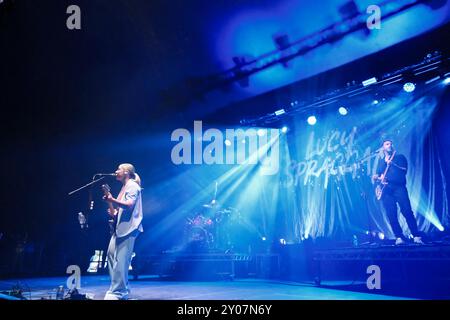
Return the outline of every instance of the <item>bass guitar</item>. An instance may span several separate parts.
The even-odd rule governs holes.
[[[386,175],[390,167],[390,162],[386,167],[382,176],[382,178],[379,182],[378,180],[375,190],[375,192],[377,200],[380,200],[382,197],[384,189],[385,188],[387,184],[386,179]],[[390,158],[387,160],[392,161],[395,155],[396,151],[394,151]]]

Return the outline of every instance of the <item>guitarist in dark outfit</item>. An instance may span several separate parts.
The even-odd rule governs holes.
[[[401,212],[405,218],[411,233],[414,238],[414,243],[423,244],[419,234],[416,220],[411,208],[410,200],[406,186],[406,176],[408,168],[407,158],[403,155],[398,153],[394,153],[394,148],[391,140],[384,140],[383,145],[384,158],[379,160],[377,167],[377,175],[372,176],[374,181],[384,181],[385,185],[381,196],[381,200],[385,209],[391,226],[396,238],[396,246],[405,242],[403,238],[402,230],[398,220],[397,207],[397,202],[400,207]],[[385,178],[383,174],[389,165]]]

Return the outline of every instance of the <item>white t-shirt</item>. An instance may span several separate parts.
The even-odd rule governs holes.
[[[141,194],[142,190],[141,188],[134,180],[130,179],[126,184],[123,191],[122,195],[119,201],[125,201],[132,200],[136,202],[133,207],[129,209],[125,209],[120,206],[118,210],[116,232],[116,237],[123,237],[127,235],[136,230],[143,232],[142,221],[143,217],[142,206],[142,198]]]

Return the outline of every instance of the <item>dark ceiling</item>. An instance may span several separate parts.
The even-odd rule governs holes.
[[[1,88],[0,103],[4,111],[1,131],[11,144],[56,141],[73,138],[120,134],[124,132],[148,130],[161,124],[161,115],[167,119],[175,119],[195,110],[207,113],[229,105],[235,105],[244,99],[259,96],[318,72],[324,68],[332,69],[334,59],[341,65],[392,45],[381,38],[368,43],[367,50],[345,51],[345,46],[356,46],[359,38],[351,39],[337,51],[337,47],[326,46],[323,50],[309,55],[295,66],[307,70],[306,65],[320,65],[302,73],[292,70],[278,72],[267,85],[260,85],[260,78],[251,79],[249,88],[234,87],[230,90],[217,93],[186,105],[169,106],[164,104],[164,97],[179,95],[177,88],[195,80],[231,66],[233,54],[262,53],[272,46],[271,34],[266,34],[263,25],[269,25],[274,21],[286,21],[284,25],[274,27],[269,33],[280,28],[297,37],[322,28],[339,19],[339,7],[348,1],[328,0],[321,4],[306,1],[230,0],[225,1],[177,0],[170,1],[118,0],[48,0],[44,1],[26,0],[7,0],[0,8],[0,22],[1,60],[0,78]],[[418,29],[402,35],[400,42],[431,29],[448,20],[448,13],[443,17],[441,10],[445,2],[440,1],[439,10],[421,8],[432,14],[439,14],[434,22],[430,20]],[[82,9],[82,30],[71,31],[66,28],[66,7],[75,3]],[[224,43],[228,38],[223,34],[231,34],[241,42],[234,46]],[[238,30],[255,37],[240,39]],[[327,83],[316,83],[310,93]],[[332,78],[337,86],[341,79]],[[297,20],[292,11],[303,19]],[[329,63],[326,67],[320,56]],[[290,22],[299,25],[291,28]],[[297,13],[292,8],[302,8]],[[317,18],[304,20],[312,16]]]

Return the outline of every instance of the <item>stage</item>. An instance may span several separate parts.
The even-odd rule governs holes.
[[[407,298],[376,294],[364,293],[323,288],[307,283],[269,281],[261,279],[246,279],[231,281],[196,282],[192,281],[165,281],[156,276],[141,276],[139,280],[130,280],[131,291],[130,300],[386,300],[409,299]],[[22,287],[30,291],[24,291],[23,296],[27,299],[35,300],[46,299],[56,300],[56,287],[66,284],[66,278],[57,277],[51,278],[10,279],[0,281],[0,291],[10,290],[14,286],[20,283]],[[95,300],[102,300],[109,286],[109,278],[105,274],[95,276],[84,276],[81,280],[81,288],[79,292]]]
[[[406,245],[398,246],[378,243],[364,244],[355,247],[315,248],[308,250],[309,243],[281,246],[277,254],[244,255],[240,254],[181,254],[169,253],[158,255],[142,256],[134,261],[134,269],[130,272],[131,300],[345,300],[450,299],[450,280],[447,275],[447,271],[450,266],[450,244],[446,242],[435,242],[424,245]],[[61,285],[66,288],[67,277],[23,277],[0,280],[0,293],[8,295],[8,291],[22,291],[22,296],[28,300],[56,300],[56,290]],[[109,286],[109,278],[106,268],[98,268],[98,274],[82,274],[79,293],[92,300],[102,300]],[[379,268],[380,278],[380,288],[370,289],[367,284],[372,273],[368,271],[370,266]]]
[[[314,258],[317,262],[324,261],[401,261],[450,261],[450,243],[446,242],[437,242],[421,245],[408,244],[404,245],[393,245],[373,243],[362,244],[354,247],[334,248],[320,250],[316,250],[314,254]]]

